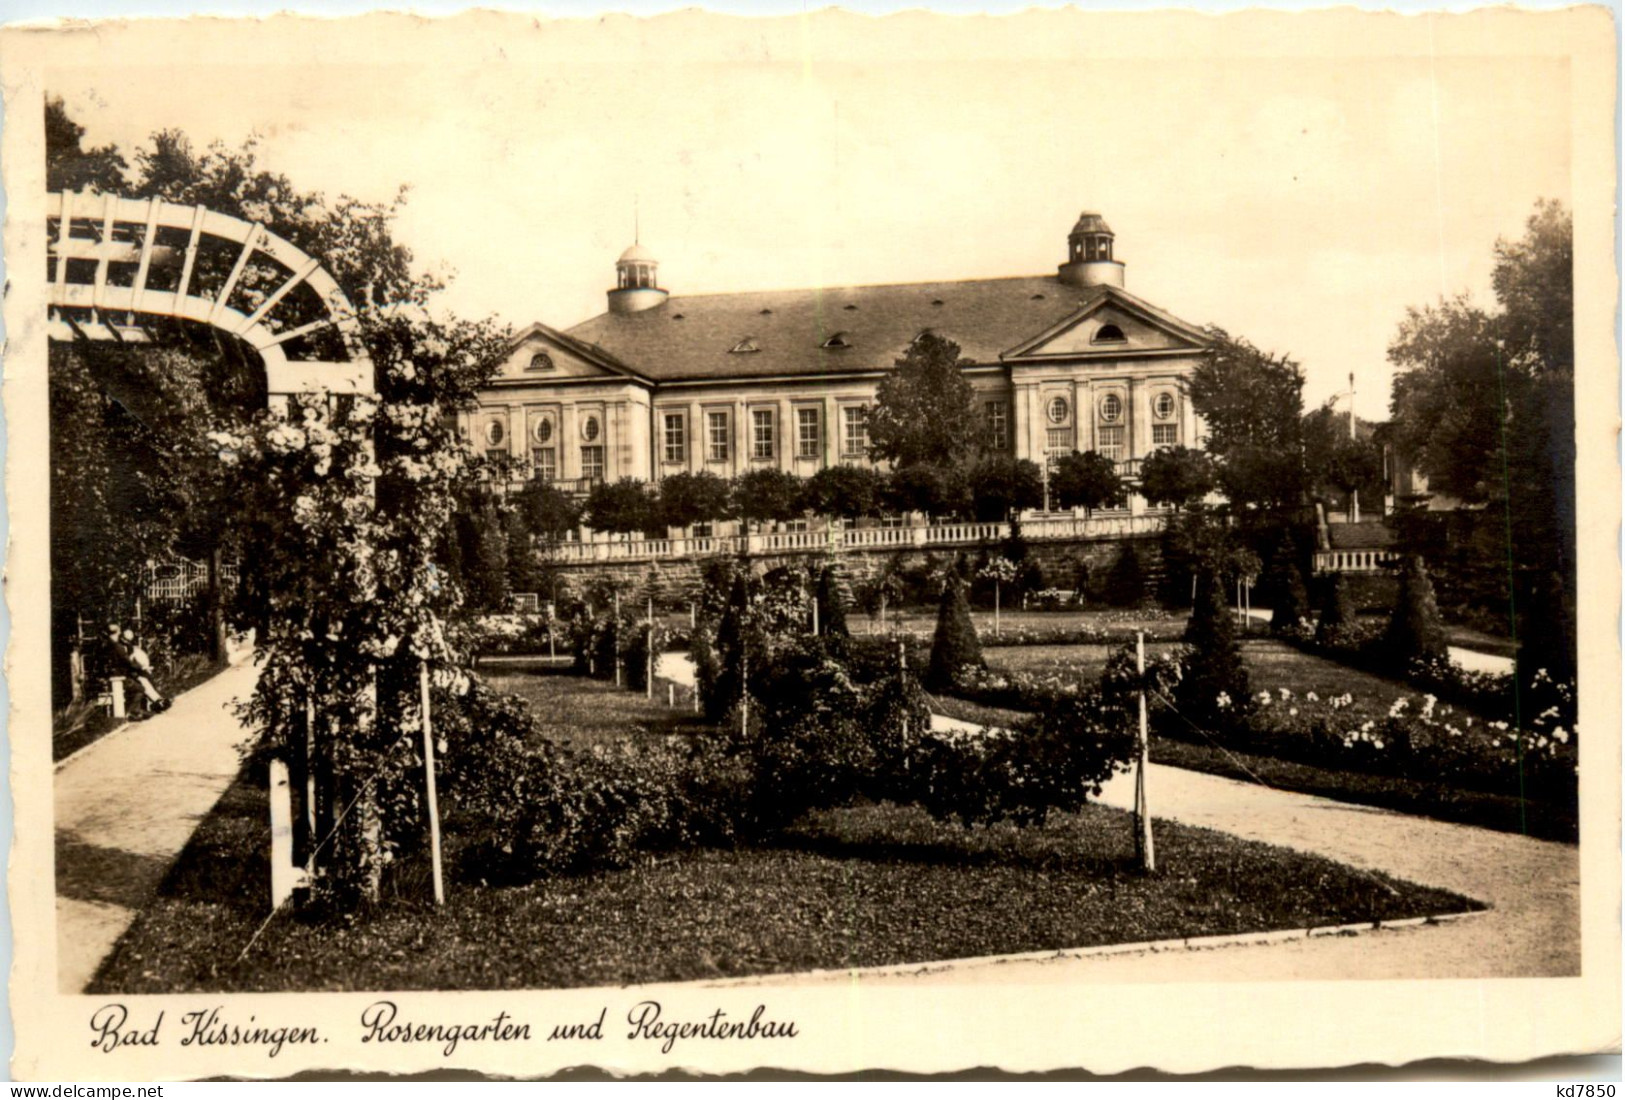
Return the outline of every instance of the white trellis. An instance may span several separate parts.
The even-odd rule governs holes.
[[[47,195],[48,337],[54,341],[101,340],[140,344],[158,341],[146,319],[162,317],[203,324],[252,348],[263,365],[270,408],[286,413],[290,398],[301,394],[364,395],[375,393],[374,369],[361,338],[359,321],[343,290],[321,262],[259,224],[199,206],[175,204],[157,198],[137,199],[89,192],[53,192]],[[288,763],[276,759],[271,764],[272,908],[282,905],[307,870],[293,866]],[[199,280],[199,260],[206,247],[233,257],[230,269],[219,282]],[[342,358],[305,358],[302,349],[313,349],[330,329]],[[306,703],[307,756],[314,741],[318,718],[315,699]]]

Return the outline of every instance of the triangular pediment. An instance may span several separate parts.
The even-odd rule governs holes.
[[[1112,357],[1201,351],[1209,345],[1201,330],[1161,311],[1119,289],[1107,287],[1105,293],[1056,324],[1003,354],[1004,361],[1065,357]]]
[[[606,379],[623,379],[638,376],[601,349],[583,343],[538,322],[517,333],[508,356],[496,376],[497,381],[530,381],[541,383],[553,380]]]

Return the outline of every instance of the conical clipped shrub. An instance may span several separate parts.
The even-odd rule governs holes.
[[[1106,579],[1104,595],[1109,603],[1117,607],[1134,608],[1143,605],[1146,595],[1145,572],[1138,553],[1132,542],[1125,542]]]
[[[967,666],[986,668],[964,589],[964,582],[955,574],[950,574],[944,584],[926,680],[927,687],[934,691],[946,691],[952,688],[961,670]]]
[[[1307,590],[1301,573],[1288,545],[1278,550],[1274,558],[1268,587],[1273,606],[1271,625],[1273,632],[1282,633],[1297,629],[1306,619],[1309,611]]]
[[[821,634],[850,636],[846,615],[846,595],[838,567],[830,564],[821,571],[815,593]]]
[[[1398,594],[1384,641],[1384,656],[1399,669],[1404,669],[1415,661],[1448,661],[1448,636],[1438,608],[1432,584],[1420,555],[1410,554],[1405,557],[1400,570]]]
[[[1339,572],[1331,575],[1325,582],[1315,641],[1322,644],[1334,645],[1340,642],[1356,621],[1356,613],[1344,574]]]
[[[1212,569],[1199,573],[1195,603],[1183,640],[1191,648],[1177,692],[1178,709],[1190,721],[1204,728],[1223,731],[1238,726],[1251,706],[1249,674],[1243,661],[1233,611],[1225,604],[1223,579]]]

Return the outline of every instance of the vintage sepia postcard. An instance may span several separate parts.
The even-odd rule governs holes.
[[[1604,8],[1442,14],[1187,12],[531,18],[513,14],[64,22],[3,29],[7,491],[15,1078],[90,1082],[453,1070],[522,1079],[582,1066],[634,1073],[1302,1069],[1454,1058],[1500,1063],[1619,1050],[1620,908],[1616,29]]]

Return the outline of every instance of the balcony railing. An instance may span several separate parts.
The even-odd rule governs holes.
[[[1321,550],[1315,554],[1314,567],[1316,573],[1375,573],[1385,571],[1397,566],[1397,557],[1393,551],[1386,549]]]
[[[1011,536],[1009,523],[960,523],[954,524],[863,528],[844,530],[772,532],[731,536],[565,542],[554,548],[553,558],[560,563],[623,562],[678,559],[726,554],[790,554],[845,550],[891,550],[969,546],[1000,541]],[[1164,514],[1106,516],[1036,518],[1021,522],[1022,535],[1029,540],[1080,540],[1117,538],[1155,534],[1163,529]]]

